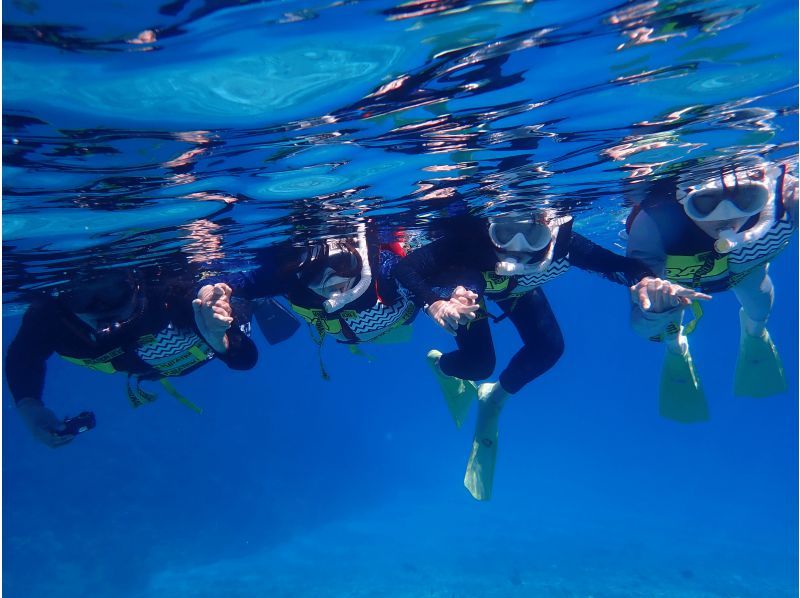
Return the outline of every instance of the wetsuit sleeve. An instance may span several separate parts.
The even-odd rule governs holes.
[[[398,263],[394,269],[394,275],[401,284],[412,293],[419,305],[429,305],[441,299],[432,282],[438,274],[444,271],[445,267],[453,263],[452,259],[453,249],[446,237],[414,250]]]
[[[666,274],[666,255],[659,230],[653,220],[647,212],[642,211],[636,216],[629,233],[627,252],[628,257],[638,260],[648,265],[656,277],[664,278]],[[645,312],[636,305],[632,303],[630,317],[631,326],[635,333],[644,338],[659,339],[667,330],[678,326],[682,318],[683,308],[679,307],[661,313]]]
[[[638,260],[646,264],[657,277],[664,278],[666,269],[666,254],[660,232],[652,218],[646,211],[640,211],[636,216],[630,229],[626,253],[628,257]]]
[[[251,300],[288,294],[297,281],[297,273],[306,251],[304,248],[276,246],[261,251],[256,258],[259,267],[249,271],[228,273],[205,278],[196,285],[195,296],[203,286],[222,282],[231,287],[234,297]]]
[[[46,371],[46,361],[54,351],[52,340],[53,336],[56,332],[53,327],[55,323],[48,315],[42,306],[32,306],[27,311],[23,319],[21,327],[17,335],[10,345],[6,357],[5,369],[7,382],[15,402],[28,398],[42,400]]]
[[[394,303],[398,296],[397,287],[397,281],[395,275],[396,268],[402,258],[398,255],[386,249],[382,249],[379,253],[379,266],[377,274],[378,278],[378,290],[380,299],[387,303]]]
[[[203,286],[224,283],[231,287],[233,297],[250,300],[287,294],[291,288],[293,281],[285,276],[277,276],[271,267],[262,267],[255,270],[214,276],[205,278],[196,285],[195,296]]]
[[[249,323],[244,325],[235,320],[227,332],[228,344],[229,344],[228,351],[223,354],[217,353],[216,356],[231,369],[238,370],[245,370],[252,369],[255,365],[258,359],[258,352],[255,344],[245,331],[249,328]]]
[[[653,273],[647,265],[639,260],[617,254],[596,244],[579,234],[573,232],[570,244],[570,263],[582,269],[594,272],[614,282],[628,286],[634,285],[644,277],[653,276]]]

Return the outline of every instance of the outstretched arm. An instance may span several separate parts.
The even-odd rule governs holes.
[[[449,297],[441,297],[441,290],[433,286],[430,281],[443,272],[446,266],[451,265],[455,249],[446,237],[416,250],[399,262],[395,268],[394,273],[398,281],[412,292],[417,302],[422,305],[426,314],[451,335],[455,335],[459,325],[467,323],[475,318],[480,306],[477,302],[478,295],[459,285]]]
[[[394,275],[401,285],[410,291],[420,305],[431,305],[442,298],[432,282],[444,269],[452,252],[448,238],[443,238],[416,249],[398,262],[394,269]]]
[[[579,234],[573,232],[570,244],[570,263],[582,269],[596,273],[614,282],[628,286],[634,285],[642,279],[648,276],[654,276],[654,273],[646,263],[638,259],[617,254],[600,246]]]
[[[10,345],[6,357],[6,378],[17,408],[26,425],[37,440],[51,447],[56,447],[70,442],[75,436],[57,434],[65,427],[52,411],[45,406],[42,400],[46,370],[46,362],[54,350],[51,342],[57,326],[52,317],[52,310],[47,310],[45,306],[35,305],[29,308],[23,319],[22,325],[17,335]]]
[[[644,338],[660,340],[666,337],[675,337],[680,329],[684,309],[694,300],[710,300],[711,296],[696,292],[666,280],[666,255],[658,229],[650,216],[645,212],[640,212],[632,224],[628,239],[627,256],[645,264],[653,273],[631,285],[631,326],[636,333]]]

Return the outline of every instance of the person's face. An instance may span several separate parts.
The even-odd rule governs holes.
[[[79,284],[64,296],[64,300],[68,308],[72,311],[82,320],[96,329],[103,328],[114,323],[128,319],[132,314],[135,308],[136,291],[128,280],[114,279],[91,281]]]
[[[719,239],[722,231],[728,230],[739,231],[749,218],[764,210],[770,200],[770,189],[763,179],[765,175],[761,170],[753,173],[730,174],[721,178],[722,183],[690,192],[684,197],[679,199],[685,212],[700,229],[714,239]]]

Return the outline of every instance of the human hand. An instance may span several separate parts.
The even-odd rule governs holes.
[[[232,292],[231,288],[222,282],[214,285],[206,285],[200,289],[196,298],[192,303],[197,327],[204,338],[216,352],[225,353],[228,348],[228,341],[226,333],[233,321],[230,299]]]
[[[24,398],[17,402],[17,408],[25,423],[37,440],[52,448],[56,448],[72,441],[75,436],[67,433],[61,434],[65,429],[63,422],[57,418],[54,412],[46,407],[40,400],[32,398]]]
[[[676,307],[689,305],[694,300],[711,300],[711,296],[659,278],[647,277],[630,287],[631,299],[642,311],[656,313],[666,312]]]
[[[478,298],[478,295],[462,286],[457,286],[454,290],[451,295],[451,300],[456,300],[461,303],[467,306],[475,305]]]
[[[477,302],[478,294],[469,290],[462,286],[457,286],[451,294],[451,298],[449,302],[458,315],[458,325],[465,325],[476,318],[476,312],[481,308]]]
[[[440,326],[450,334],[455,336],[459,325],[466,324],[470,321],[475,319],[475,313],[480,307],[477,303],[469,304],[464,303],[465,297],[437,301],[428,307],[427,312],[430,317]]]

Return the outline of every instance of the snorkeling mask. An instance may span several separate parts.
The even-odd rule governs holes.
[[[513,220],[494,220],[489,223],[489,236],[497,251],[499,259],[495,267],[496,274],[507,276],[525,275],[541,272],[547,269],[552,262],[556,239],[561,225],[569,221],[572,217],[550,218],[550,214],[545,212],[537,219]]]
[[[324,245],[316,247],[316,255],[311,255],[302,278],[313,292],[327,300],[322,304],[326,312],[331,313],[360,297],[370,285],[372,280],[364,225],[360,224],[358,228],[357,245],[351,240],[327,240]]]
[[[96,335],[103,336],[108,335],[133,322],[143,313],[146,305],[146,299],[139,276],[134,272],[133,279],[118,280],[114,277],[89,280],[70,290],[56,294],[58,299],[71,311],[92,327]]]
[[[699,222],[709,222],[746,219],[762,213],[757,224],[749,229],[740,233],[732,228],[721,231],[715,243],[715,249],[721,253],[728,253],[740,244],[755,241],[766,233],[771,223],[772,211],[764,209],[775,201],[774,187],[780,174],[780,168],[761,162],[757,165],[741,170],[733,169],[727,172],[722,168],[718,178],[697,185],[679,184],[676,193],[676,198],[683,207],[686,214],[693,220]]]
[[[489,226],[489,233],[492,243],[500,250],[519,253],[524,252],[534,253],[545,248],[551,242],[551,231],[547,224],[528,219],[520,221],[492,222]]]

